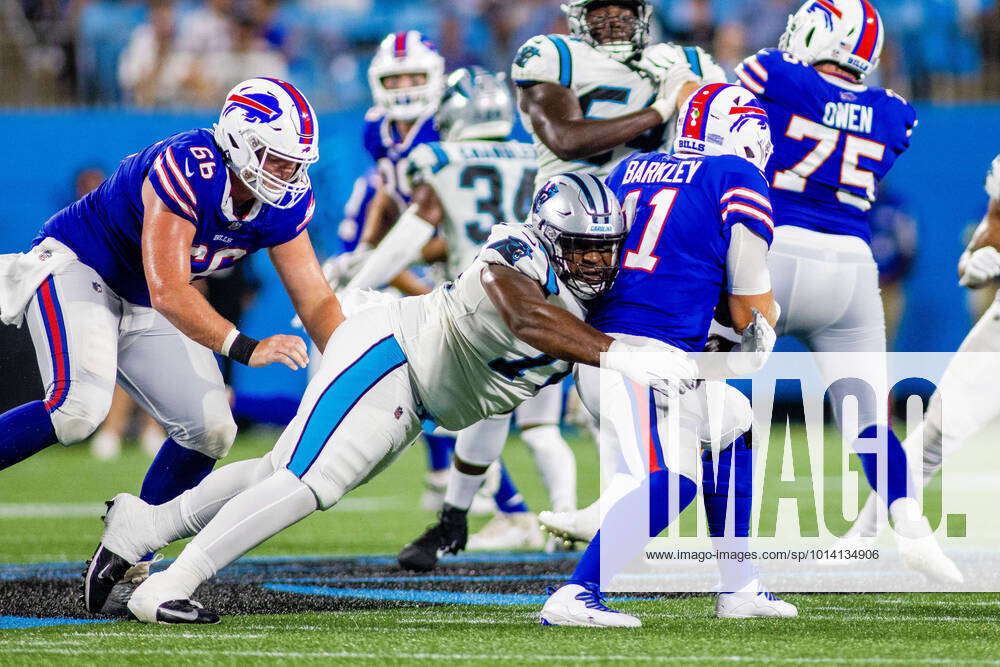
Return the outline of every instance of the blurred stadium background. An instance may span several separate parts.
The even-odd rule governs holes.
[[[365,72],[377,42],[389,31],[416,28],[438,43],[450,69],[471,63],[506,71],[516,47],[533,34],[566,31],[558,0],[433,0],[221,0],[174,2],[170,0],[0,0],[0,75],[6,86],[0,109],[4,135],[2,154],[10,166],[0,207],[0,252],[23,252],[44,220],[108,174],[122,157],[173,132],[213,122],[220,99],[233,83],[255,74],[281,75],[302,88],[321,114],[321,162],[312,172],[318,198],[317,215],[310,229],[321,258],[339,251],[338,227],[355,178],[369,165],[360,137],[363,114],[370,102]],[[898,350],[955,350],[979,308],[958,285],[953,268],[966,238],[984,211],[983,175],[1000,145],[995,139],[1000,122],[1000,11],[993,0],[884,0],[878,4],[889,33],[876,83],[893,88],[916,103],[921,121],[911,147],[891,173],[874,219],[893,347]],[[775,43],[798,0],[654,0],[656,37],[705,46],[730,70],[746,54]],[[259,255],[233,287],[247,307],[241,327],[256,336],[290,331],[291,307],[265,256]],[[296,398],[306,383],[305,375],[274,366],[262,369],[233,368],[231,382],[240,396]],[[14,332],[3,331],[0,354],[16,357],[3,362],[31,366],[34,360],[15,351]],[[1,393],[5,407],[22,402],[16,393],[38,390],[17,385]]]

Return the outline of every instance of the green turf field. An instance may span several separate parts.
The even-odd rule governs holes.
[[[649,663],[846,664],[987,664],[1000,662],[1000,596],[981,594],[787,595],[799,607],[801,618],[785,620],[719,620],[712,617],[712,599],[706,596],[616,603],[617,608],[640,615],[646,626],[637,630],[606,631],[536,626],[538,604],[430,604],[390,602],[337,611],[227,616],[221,625],[210,627],[152,627],[124,621],[14,629],[0,624],[0,664],[242,664],[319,661],[335,664],[644,664]],[[80,562],[88,557],[100,533],[100,502],[119,490],[135,491],[149,460],[133,448],[112,465],[91,460],[84,446],[68,449],[54,448],[2,474],[0,481],[0,563]],[[336,510],[307,519],[252,552],[257,556],[327,556],[395,553],[403,543],[415,536],[433,517],[417,509],[425,456],[422,448],[414,447],[381,477],[354,493]],[[546,497],[525,448],[515,442],[504,456],[531,505],[543,509]],[[581,503],[590,502],[597,487],[593,444],[576,438],[573,442],[580,463]],[[261,431],[241,438],[233,452],[236,457],[258,456],[269,446],[274,434]],[[0,590],[16,593],[17,582],[0,579]],[[561,560],[553,577],[569,568]],[[477,573],[475,564],[462,572]],[[176,556],[177,546],[165,552]]]

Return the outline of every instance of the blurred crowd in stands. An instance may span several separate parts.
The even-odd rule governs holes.
[[[253,74],[287,77],[305,90],[318,110],[358,107],[369,102],[365,70],[375,46],[388,31],[419,29],[438,45],[451,68],[473,63],[505,71],[518,45],[533,35],[567,30],[556,0],[147,0],[0,0],[0,74],[16,88],[6,105],[85,104],[169,108],[214,107],[232,84]],[[1000,98],[1000,15],[994,0],[879,0],[888,36],[877,81],[915,99],[955,100]],[[756,49],[775,45],[789,15],[802,0],[654,0],[656,39],[696,44],[709,49],[727,70]]]

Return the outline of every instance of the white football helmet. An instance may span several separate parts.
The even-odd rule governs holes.
[[[448,85],[443,95],[440,107],[435,115],[435,125],[444,141],[461,141],[483,139],[502,139],[507,137],[513,129],[514,122],[513,99],[506,82],[506,75],[502,73],[492,73],[482,68],[475,67],[461,68],[451,73],[448,78]]]
[[[443,57],[438,53],[435,46],[416,30],[391,33],[385,37],[378,48],[368,71],[369,82],[375,104],[382,109],[391,120],[411,121],[436,109],[443,91],[445,65]],[[407,73],[424,73],[427,81],[423,85],[397,89],[389,89],[384,84],[385,77]]]
[[[214,131],[215,141],[225,157],[227,165],[260,201],[285,210],[295,205],[311,187],[307,168],[319,159],[318,124],[313,108],[301,93],[289,83],[273,78],[253,78],[238,84],[228,94]],[[294,172],[284,177],[274,173],[275,158],[295,164]]]
[[[786,29],[779,41],[779,48],[794,55],[806,63],[832,62],[856,74],[860,81],[877,67],[884,40],[884,27],[879,13],[868,0],[808,0],[794,15],[789,17]]]
[[[564,173],[554,176],[543,185],[535,196],[527,225],[543,245],[558,276],[575,296],[583,300],[593,299],[610,289],[619,270],[619,255],[627,233],[626,224],[617,197],[600,178],[591,174]],[[611,261],[597,264],[587,261],[582,255],[595,252],[609,255]]]
[[[615,59],[624,62],[639,56],[648,43],[652,6],[645,0],[573,0],[559,7],[566,14],[570,34]],[[589,9],[610,4],[630,7],[636,12],[637,18],[634,32],[629,41],[597,44],[587,20],[587,13]]]
[[[735,155],[747,160],[761,170],[765,168],[773,149],[768,118],[765,110],[752,93],[740,86],[721,83],[705,85],[689,97],[678,115],[674,143],[674,151],[679,154],[688,153],[703,155]]]

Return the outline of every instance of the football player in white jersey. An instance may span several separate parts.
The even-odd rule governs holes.
[[[523,221],[529,215],[537,165],[535,150],[531,144],[505,140],[513,128],[513,102],[503,74],[494,75],[480,68],[460,69],[452,73],[435,119],[443,141],[422,144],[411,151],[405,171],[413,202],[349,284],[348,290],[382,287],[409,265],[429,256],[426,247],[437,229],[447,245],[446,278],[453,281],[475,260],[495,224],[505,220]],[[537,463],[555,511],[569,511],[576,507],[575,457],[559,431],[562,402],[561,385],[552,384],[517,408],[516,415],[523,437]],[[496,416],[461,432],[457,442],[449,478],[479,477],[496,457],[484,461],[475,453],[479,450],[499,451],[507,440],[512,414]],[[471,537],[466,548],[503,549],[541,546],[542,536],[533,512],[527,511],[499,511],[484,530]],[[400,556],[404,567],[427,570],[422,558],[411,564],[409,558]],[[455,506],[445,505],[444,514],[456,512]],[[430,550],[436,562],[437,546]]]
[[[571,35],[542,35],[531,38],[517,52],[512,65],[512,77],[518,89],[519,106],[525,126],[534,136],[539,158],[538,186],[556,173],[585,172],[604,176],[626,156],[637,151],[666,150],[669,146],[668,125],[680,104],[704,82],[725,82],[725,74],[701,48],[661,44],[648,46],[651,5],[645,0],[573,0],[562,6],[567,15]]]
[[[988,308],[963,341],[955,358],[951,361],[931,399],[922,425],[903,443],[908,452],[923,451],[923,484],[927,484],[940,469],[944,456],[953,453],[1000,414],[1000,401],[995,398],[995,379],[1000,372],[1000,296]],[[989,199],[988,210],[959,260],[958,271],[961,285],[976,290],[1000,278],[1000,154],[993,161],[985,183],[985,189]],[[878,533],[878,500],[875,494],[871,494],[847,536],[851,543],[863,543]]]
[[[109,502],[105,531],[95,557],[102,562],[86,583],[91,600],[107,595],[121,572],[147,552],[184,537],[195,536],[170,567],[151,576],[133,592],[127,607],[141,622],[214,623],[220,617],[190,599],[200,584],[250,549],[319,509],[327,509],[390,464],[429,422],[457,431],[494,414],[507,413],[543,387],[568,375],[572,363],[599,365],[604,354],[604,366],[668,394],[698,373],[693,361],[666,348],[641,348],[610,337],[583,323],[580,301],[603,293],[612,286],[626,229],[621,210],[612,193],[596,179],[581,185],[566,177],[556,177],[539,193],[537,207],[556,191],[577,202],[568,214],[544,218],[533,225],[496,225],[477,259],[458,279],[424,295],[375,304],[354,313],[331,335],[320,371],[307,388],[298,412],[269,455],[219,468],[196,487],[164,505],[152,506],[126,493]],[[592,206],[585,206],[583,187]]]

